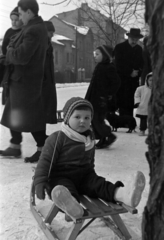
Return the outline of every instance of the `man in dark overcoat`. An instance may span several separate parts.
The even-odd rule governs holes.
[[[120,76],[121,82],[121,87],[120,87],[118,92],[117,93],[117,102],[119,110],[119,114],[122,115],[128,115],[133,116],[134,98],[134,94],[136,89],[139,85],[139,79],[141,75],[143,66],[142,48],[138,43],[139,39],[144,37],[143,36],[140,32],[140,29],[132,28],[131,28],[129,33],[125,33],[128,37],[128,39],[124,42],[117,45],[116,46],[114,50],[114,58],[118,75]]]
[[[46,112],[46,123],[52,124],[57,123],[57,113],[56,115],[57,109],[57,95],[56,90],[55,73],[54,64],[53,47],[51,42],[51,38],[52,38],[55,32],[55,28],[52,22],[50,21],[44,21],[45,25],[47,29],[48,35],[48,48],[46,54],[46,58],[44,71],[43,90],[42,92],[43,96],[44,108]]]
[[[6,156],[12,156],[17,157],[21,155],[21,149],[20,149],[22,138],[21,132],[31,132],[37,144],[37,151],[34,155],[38,158],[45,141],[47,137],[46,132],[46,115],[44,111],[44,106],[42,96],[42,90],[44,74],[44,67],[45,63],[48,39],[47,30],[42,18],[38,14],[39,8],[38,3],[34,0],[20,0],[18,3],[18,9],[20,18],[24,25],[22,30],[9,45],[6,54],[6,65],[13,65],[13,70],[10,75],[9,84],[9,93],[2,117],[1,124],[10,129],[12,137],[10,141],[10,146],[5,150],[0,152],[1,155]]]

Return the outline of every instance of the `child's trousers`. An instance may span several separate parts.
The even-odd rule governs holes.
[[[60,185],[62,185],[66,187],[76,199],[79,203],[80,201],[79,195],[86,195],[93,198],[100,198],[106,201],[112,202],[116,202],[114,200],[114,196],[116,188],[124,186],[122,182],[119,181],[114,184],[108,181],[107,181],[102,177],[98,176],[95,172],[94,168],[89,166],[82,167],[78,168],[75,166],[69,167],[71,166],[62,166],[61,169],[57,168],[53,174],[53,178],[50,177],[50,183],[52,190],[55,186]]]
[[[140,119],[140,131],[145,131],[147,128],[147,116],[142,116]]]

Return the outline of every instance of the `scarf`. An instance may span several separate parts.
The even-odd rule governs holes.
[[[72,129],[66,124],[63,122],[62,121],[61,128],[62,132],[64,132],[66,136],[75,141],[84,143],[85,145],[85,151],[87,151],[93,148],[95,144],[95,141],[90,138],[92,137],[88,136],[85,136],[80,134]]]

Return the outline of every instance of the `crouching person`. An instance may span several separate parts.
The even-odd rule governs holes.
[[[84,214],[82,206],[79,204],[80,200],[79,195],[83,194],[93,198],[100,198],[106,201],[115,203],[115,202],[120,201],[132,207],[136,207],[139,203],[145,186],[145,178],[142,172],[136,172],[127,186],[120,181],[113,183],[107,181],[102,177],[97,175],[94,169],[95,143],[94,136],[90,125],[93,117],[93,108],[90,102],[80,97],[73,97],[67,101],[63,109],[64,115],[64,121],[61,125],[61,130],[53,133],[47,139],[38,162],[34,178],[34,182],[36,194],[39,199],[44,199],[46,191],[58,208],[59,208],[66,213],[66,215],[78,218]]]

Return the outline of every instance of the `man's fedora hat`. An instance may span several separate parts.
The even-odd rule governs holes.
[[[143,38],[143,36],[140,32],[140,29],[136,28],[131,28],[129,33],[126,33],[127,36],[137,38]]]

